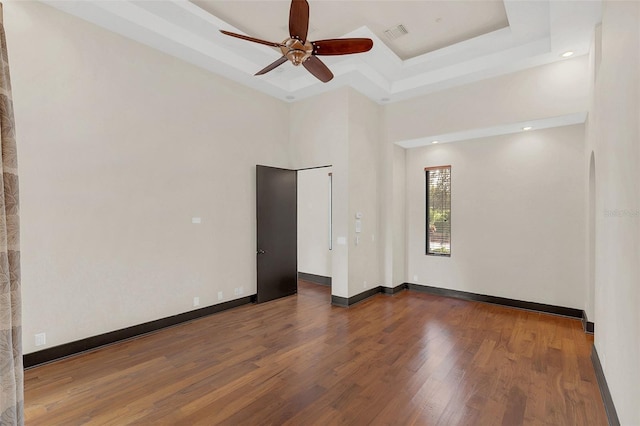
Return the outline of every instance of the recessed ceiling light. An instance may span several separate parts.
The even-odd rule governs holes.
[[[522,130],[524,131],[528,131],[533,129],[533,127],[531,126],[525,126],[527,127],[523,127]]]
[[[565,52],[561,55],[561,56],[565,58],[566,58],[570,57],[574,55],[574,52],[572,51],[567,51]]]
[[[430,143],[435,144],[439,143],[439,141],[437,140],[435,140]]]

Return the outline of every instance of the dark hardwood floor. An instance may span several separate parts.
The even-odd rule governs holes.
[[[580,321],[497,306],[405,291],[392,296],[379,294],[349,308],[330,307],[330,288],[300,281],[298,295],[258,305],[248,305],[27,371],[25,375],[25,416],[27,425],[126,424],[214,425],[308,424],[533,425],[607,425],[606,417],[590,359],[592,337],[583,333]]]

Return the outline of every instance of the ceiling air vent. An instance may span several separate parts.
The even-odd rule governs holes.
[[[385,36],[390,40],[395,40],[402,36],[408,34],[408,30],[406,29],[404,25],[400,24],[395,27],[388,29],[384,31]]]

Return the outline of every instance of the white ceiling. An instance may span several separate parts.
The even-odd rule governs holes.
[[[392,102],[475,81],[560,60],[563,52],[571,50],[577,55],[587,55],[594,28],[601,20],[601,2],[578,0],[563,1],[547,0],[400,1],[388,0],[367,1],[310,0],[310,40],[349,37],[368,37],[374,40],[373,50],[363,54],[323,58],[336,77],[327,84],[319,82],[303,68],[287,63],[270,73],[256,78],[253,74],[282,55],[275,49],[222,35],[218,30],[223,29],[279,42],[287,37],[288,1],[269,1],[159,0],[41,0],[54,7],[280,99],[293,101],[348,85],[379,103]],[[404,24],[410,33],[394,41],[384,38],[383,30],[398,24]]]
[[[390,49],[403,60],[446,47],[465,40],[486,34],[509,26],[503,0],[417,1],[310,1],[310,28],[309,39],[314,40],[335,38],[351,32],[365,25]],[[246,33],[255,37],[278,42],[288,37],[288,23],[290,0],[244,1],[191,0],[196,5]],[[410,32],[397,40],[388,40],[383,31],[397,26],[401,24]]]

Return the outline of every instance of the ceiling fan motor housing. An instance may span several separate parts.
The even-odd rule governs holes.
[[[280,48],[282,52],[283,56],[290,60],[296,67],[306,61],[312,55],[313,51],[313,44],[309,41],[303,42],[296,38],[289,38],[284,40]]]

